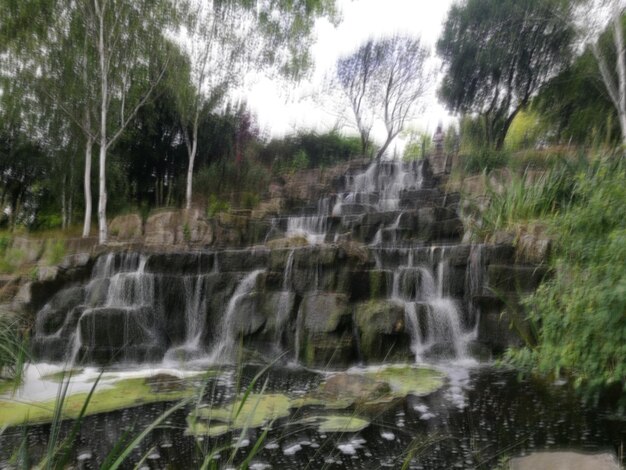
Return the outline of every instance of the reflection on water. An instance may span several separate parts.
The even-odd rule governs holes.
[[[305,420],[307,415],[320,412],[309,408],[294,411],[290,417],[276,421],[251,465],[251,469],[301,469],[340,468],[353,469],[400,468],[408,455],[412,456],[410,469],[493,468],[502,456],[522,454],[541,449],[573,448],[585,451],[609,450],[615,453],[626,439],[626,420],[615,418],[607,408],[587,406],[564,385],[548,385],[529,379],[519,381],[515,371],[496,370],[490,367],[470,367],[458,365],[443,367],[449,377],[446,387],[431,396],[420,398],[411,396],[394,408],[370,413],[368,417],[373,424],[357,434],[321,434]],[[126,468],[132,468],[143,459],[142,468],[200,468],[204,455],[221,446],[232,447],[214,455],[222,468],[227,468],[233,445],[238,448],[233,463],[241,463],[264,430],[258,429],[214,439],[185,436],[187,410],[180,410],[149,435],[133,453]],[[74,458],[79,468],[98,468],[107,454],[128,430],[132,438],[172,405],[161,403],[87,417],[76,442]],[[259,380],[254,389],[265,393],[286,391],[291,395],[298,395],[317,387],[324,378],[324,374],[297,368],[281,368],[267,372],[268,381]],[[208,382],[205,399],[218,404],[232,399],[238,374],[231,370]],[[50,425],[37,425],[29,428],[27,435],[30,459],[34,462],[44,453]],[[5,431],[0,438],[0,468],[11,468],[7,461],[22,437],[22,429],[14,428]],[[241,385],[246,386],[260,369],[246,366],[241,373]]]

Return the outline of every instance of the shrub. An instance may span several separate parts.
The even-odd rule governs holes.
[[[505,167],[507,166],[511,155],[506,151],[499,151],[487,148],[480,148],[468,153],[462,153],[459,157],[462,167],[467,174],[477,174],[483,172],[488,172],[494,169]]]
[[[580,170],[572,177],[569,197],[555,197],[555,208],[548,222],[555,241],[555,251],[550,263],[555,275],[525,301],[530,321],[539,326],[537,344],[524,349],[508,352],[508,358],[519,365],[530,367],[542,373],[558,376],[564,373],[574,378],[574,383],[590,397],[610,386],[618,386],[626,400],[626,284],[626,219],[623,212],[626,195],[626,166],[622,157],[591,162],[585,170]]]

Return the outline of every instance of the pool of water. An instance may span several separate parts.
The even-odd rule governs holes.
[[[588,452],[609,451],[619,454],[626,439],[626,418],[604,405],[593,406],[585,403],[564,384],[549,384],[530,378],[520,378],[517,372],[486,366],[450,364],[439,367],[448,375],[445,386],[437,392],[422,398],[411,396],[388,408],[368,412],[367,418],[372,424],[358,433],[321,433],[307,422],[306,417],[321,412],[313,407],[293,411],[290,416],[274,421],[251,462],[251,469],[353,469],[400,468],[408,460],[410,469],[492,469],[505,458],[547,449],[575,449]],[[162,469],[169,468],[199,468],[208,454],[216,461],[219,468],[235,467],[244,461],[264,433],[264,429],[253,429],[243,434],[238,431],[215,438],[186,436],[188,409],[180,409],[145,438],[129,457],[124,468]],[[73,458],[78,468],[99,468],[119,440],[131,440],[173,404],[158,403],[86,417],[75,443]],[[287,392],[292,396],[303,394],[317,387],[325,378],[326,373],[290,367],[267,370],[253,388],[262,393]],[[45,453],[51,425],[34,425],[27,428],[16,427],[5,430],[0,437],[0,468],[11,468],[11,454],[26,438],[29,457],[35,463]],[[245,387],[259,371],[258,367],[248,366],[239,371],[227,369],[208,381],[202,402],[216,405],[230,401],[238,388]],[[67,433],[72,423],[64,422],[61,433]],[[343,415],[356,412],[344,409]]]

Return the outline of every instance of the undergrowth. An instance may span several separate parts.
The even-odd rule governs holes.
[[[495,198],[488,223],[493,227],[532,217],[539,218],[547,224],[554,243],[553,254],[549,263],[555,275],[525,300],[528,318],[538,329],[537,343],[507,353],[507,358],[515,364],[555,377],[566,375],[572,378],[575,385],[589,397],[594,397],[604,390],[615,389],[626,399],[626,268],[626,219],[624,211],[626,204],[626,165],[622,156],[597,159],[580,166],[573,173],[571,168],[556,169],[544,183],[543,189],[531,188],[526,194],[514,186],[499,198]]]

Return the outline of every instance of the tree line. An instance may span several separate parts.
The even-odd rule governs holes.
[[[420,111],[436,80],[436,56],[443,65],[438,96],[449,110],[476,122],[481,145],[500,150],[515,119],[523,110],[534,109],[547,122],[545,134],[556,141],[583,143],[589,139],[589,125],[623,143],[626,139],[626,62],[624,57],[623,12],[618,2],[550,0],[463,0],[452,5],[434,52],[416,35],[400,34],[368,40],[338,61],[330,84],[342,115],[354,125],[359,142],[333,132],[320,136],[310,133],[267,142],[244,104],[233,102],[231,93],[241,87],[247,73],[254,70],[282,79],[299,80],[310,70],[313,27],[320,16],[337,21],[334,0],[270,0],[262,2],[232,0],[0,0],[0,203],[8,223],[72,225],[77,207],[83,215],[83,236],[90,235],[94,201],[97,206],[98,236],[101,243],[107,242],[107,212],[117,212],[131,199],[134,205],[150,207],[181,204],[189,210],[195,194],[193,183],[201,174],[220,187],[222,178],[206,175],[233,173],[235,178],[274,168],[290,169],[327,164],[359,154],[381,158],[389,153],[391,143]],[[581,22],[581,8],[593,8],[611,19],[606,29]],[[384,128],[384,140],[376,147],[371,136],[375,122]],[[219,172],[205,169],[210,164],[220,164]],[[581,48],[581,31],[586,31],[585,46]]]

